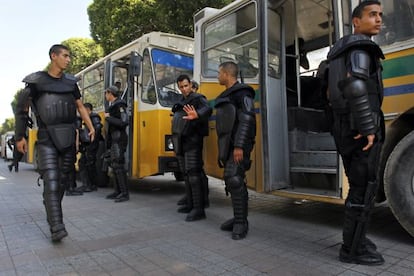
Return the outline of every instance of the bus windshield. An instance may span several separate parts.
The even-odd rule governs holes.
[[[153,49],[151,52],[155,78],[156,82],[156,88],[160,104],[165,107],[172,107],[175,103],[179,101],[181,94],[178,89],[176,82],[177,77],[182,74],[187,74],[191,79],[193,74],[193,57],[187,56],[181,54],[169,52],[163,50],[157,49]]]

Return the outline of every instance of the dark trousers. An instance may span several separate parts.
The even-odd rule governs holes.
[[[376,190],[376,186],[377,170],[382,143],[381,130],[376,136],[373,147],[366,151],[361,150],[368,144],[367,138],[354,139],[358,134],[357,130],[352,130],[350,122],[349,115],[334,115],[334,123],[332,131],[338,151],[342,157],[343,163],[349,184],[349,190],[345,206],[345,214],[343,232],[343,241],[346,248],[350,249],[354,240],[358,223],[360,223],[360,232],[356,240],[360,243],[356,245],[356,248],[360,247],[364,241],[371,209],[372,209]]]

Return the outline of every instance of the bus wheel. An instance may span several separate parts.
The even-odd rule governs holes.
[[[181,172],[174,172],[174,176],[177,182],[178,181],[184,181],[184,174]]]
[[[388,203],[393,213],[401,225],[414,237],[414,154],[414,131],[412,131],[402,139],[395,147],[388,159],[384,173],[384,188]]]

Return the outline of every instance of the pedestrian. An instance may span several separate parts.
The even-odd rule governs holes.
[[[225,231],[232,231],[232,238],[235,240],[244,239],[248,232],[248,223],[247,219],[248,211],[248,193],[245,178],[246,171],[250,169],[251,162],[250,155],[255,142],[256,128],[256,123],[254,107],[254,102],[255,92],[253,88],[237,81],[237,77],[239,70],[238,65],[230,61],[220,64],[219,69],[218,78],[219,84],[224,85],[226,90],[217,97],[215,102],[216,114],[216,127],[218,138],[219,166],[224,168],[224,177],[226,193],[230,193],[232,202],[234,217],[228,220],[221,225],[221,229]]]
[[[113,85],[108,87],[105,91],[105,97],[109,104],[108,112],[105,113],[105,118],[108,128],[108,133],[106,138],[107,144],[107,148],[110,152],[110,164],[115,174],[115,183],[114,192],[106,196],[107,199],[114,199],[115,202],[123,202],[129,200],[129,195],[127,179],[127,173],[125,167],[125,153],[127,148],[128,138],[126,131],[126,127],[128,126],[128,121],[127,106],[126,102],[119,98],[119,91],[117,86]]]
[[[377,171],[380,153],[384,138],[384,118],[381,108],[383,97],[383,89],[380,59],[384,58],[382,51],[376,43],[371,40],[372,36],[376,35],[380,32],[382,21],[382,9],[379,1],[363,1],[353,10],[352,17],[354,32],[338,40],[328,54],[329,69],[328,86],[328,96],[333,112],[334,120],[332,130],[337,149],[341,156],[349,184],[349,191],[345,203],[345,215],[343,229],[343,243],[340,249],[339,258],[342,262],[366,265],[379,265],[384,263],[384,259],[377,251],[376,245],[366,237],[369,217],[374,204],[374,199],[377,188]]]
[[[70,181],[75,158],[75,130],[76,112],[77,110],[90,129],[89,136],[94,140],[94,129],[87,113],[80,99],[81,95],[77,83],[77,78],[64,72],[71,60],[69,49],[65,45],[57,44],[50,47],[49,56],[51,61],[48,71],[39,71],[26,76],[23,80],[27,85],[18,98],[15,115],[15,125],[16,145],[19,152],[24,153],[28,150],[25,135],[28,117],[28,109],[29,103],[36,116],[38,127],[37,141],[39,172],[44,183],[43,200],[51,233],[51,240],[55,242],[59,241],[68,235],[63,220],[61,202],[63,198],[65,189]]]
[[[192,84],[188,75],[180,75],[177,79],[177,84],[183,96],[178,103],[173,106],[172,111],[174,113],[172,127],[174,150],[179,163],[180,169],[184,175],[186,204],[179,208],[177,212],[188,213],[185,221],[194,221],[206,218],[204,209],[208,201],[206,198],[206,186],[208,190],[208,179],[205,174],[203,168],[203,161],[202,154],[204,137],[208,135],[208,120],[212,112],[211,106],[209,107],[206,97],[202,94],[193,92]]]
[[[15,135],[13,135],[12,138],[7,141],[7,146],[12,150],[13,154],[13,158],[11,162],[8,166],[9,171],[11,172],[13,170],[13,166],[16,173],[19,171],[19,163],[23,157],[25,155],[23,154],[17,150],[17,148],[15,145]]]
[[[101,119],[99,115],[93,111],[93,107],[91,103],[85,103],[84,105],[88,113],[94,127],[95,131],[95,139],[92,141],[90,141],[85,133],[89,132],[87,126],[85,126],[79,130],[81,134],[80,137],[80,148],[81,156],[79,162],[79,174],[83,185],[79,188],[84,192],[89,192],[97,190],[97,166],[96,168],[97,153],[99,148],[99,144],[102,140],[102,136],[101,132],[102,128]]]

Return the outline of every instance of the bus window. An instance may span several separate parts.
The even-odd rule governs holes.
[[[383,10],[383,30],[373,39],[381,46],[390,45],[396,42],[404,41],[410,39],[414,38],[414,0],[388,0],[381,3]]]
[[[144,52],[143,56],[142,65],[142,87],[143,85],[141,92],[141,101],[142,101],[146,103],[155,104],[157,100],[156,95],[154,80],[152,76],[153,73],[151,65],[149,53],[147,49]]]
[[[218,66],[225,61],[231,60],[237,63],[244,77],[249,78],[257,77],[258,69],[258,36],[256,24],[256,8],[255,3],[249,3],[248,5],[228,15],[217,21],[205,26],[204,47],[202,51],[203,56],[202,73],[204,77],[217,77]]]
[[[122,96],[127,88],[127,69],[124,67],[117,66],[113,68],[113,76],[114,84],[119,87],[118,88]]]
[[[193,74],[193,58],[191,57],[158,49],[153,49],[151,52],[154,71],[156,90],[158,94],[158,98],[161,105],[165,107],[171,107],[181,99],[181,95],[176,84],[177,77],[182,74],[187,74],[191,79]]]
[[[91,103],[95,110],[99,110],[104,108],[104,80],[103,76],[104,70],[104,66],[102,63],[100,66],[84,74],[82,79],[83,83],[83,101]]]

